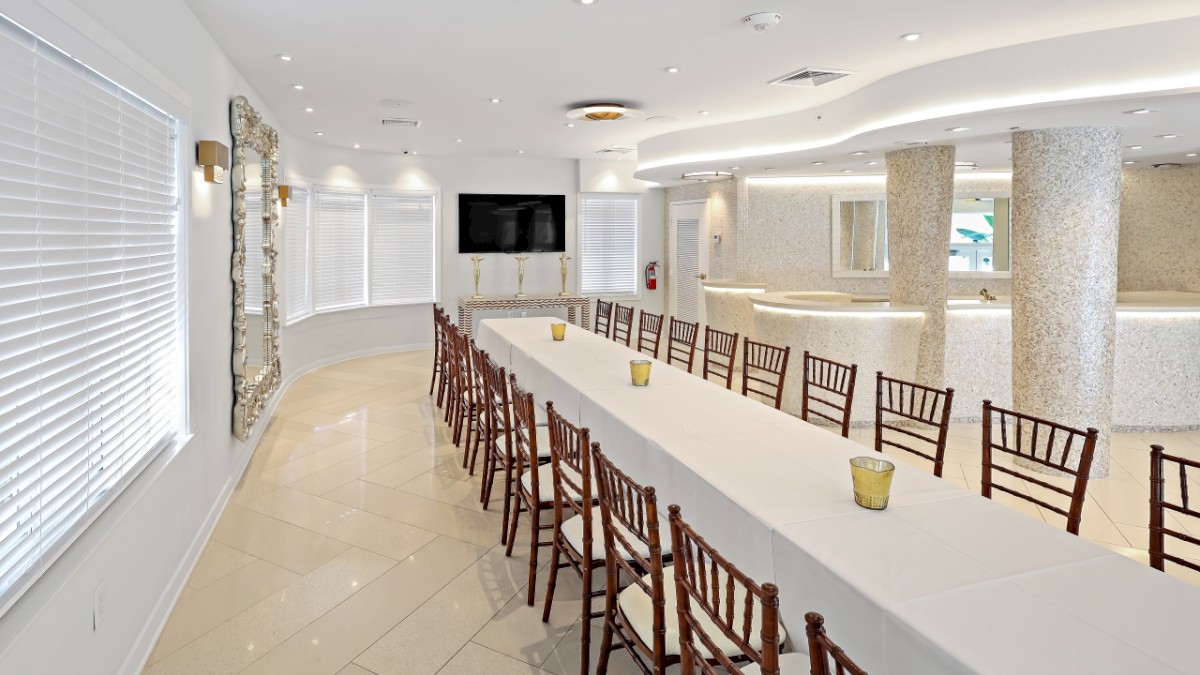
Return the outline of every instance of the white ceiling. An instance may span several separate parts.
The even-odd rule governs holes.
[[[186,0],[286,131],[319,143],[387,152],[412,151],[431,155],[508,156],[584,158],[609,145],[629,147],[670,132],[779,115],[830,103],[881,79],[921,66],[981,51],[1074,34],[1200,15],[1198,0],[1007,0],[1003,4],[952,0],[775,0],[751,3],[740,0],[598,0],[590,6],[575,0],[355,0],[322,4],[277,0]],[[1060,106],[993,119],[986,134],[947,135],[942,121],[862,135],[852,141],[881,151],[894,146],[895,136],[959,143],[959,158],[978,162],[982,168],[1004,168],[1007,147],[992,129],[1090,123]],[[1200,100],[1193,96],[1137,121],[1139,134],[1181,133],[1178,144],[1155,146],[1155,157],[1174,157],[1200,145]],[[615,101],[643,109],[647,116],[675,116],[676,122],[569,123],[565,112],[583,102]],[[765,82],[806,66],[851,70],[854,75],[816,89],[769,86]],[[741,16],[758,10],[782,13],[782,24],[760,34],[740,26]],[[821,173],[874,168],[862,163],[882,156],[829,159]],[[389,129],[379,126],[384,115],[422,119],[421,129]],[[791,174],[810,170],[811,153],[779,158]],[[413,101],[399,108],[380,105],[383,98]],[[915,43],[898,39],[910,31],[923,34]],[[275,57],[280,53],[294,57],[289,63]],[[1178,121],[1167,110],[1180,110]]]

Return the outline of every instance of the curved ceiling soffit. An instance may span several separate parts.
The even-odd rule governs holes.
[[[1087,33],[985,51],[930,64],[885,77],[827,104],[783,115],[679,131],[647,139],[638,145],[639,164],[635,177],[658,182],[676,180],[680,172],[707,169],[739,160],[783,156],[837,144],[865,133],[929,120],[1030,106],[1038,107],[1152,94],[1200,92],[1200,47],[1193,37],[1200,33],[1200,16],[1186,19]]]

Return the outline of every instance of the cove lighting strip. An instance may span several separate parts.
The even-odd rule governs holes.
[[[722,287],[704,286],[704,290],[720,293],[728,293],[732,294],[739,293],[748,293],[752,294],[757,293],[762,293],[766,292],[766,288],[751,288],[729,287]]]
[[[840,318],[844,317],[867,318],[882,318],[886,317],[897,318],[924,318],[924,312],[918,311],[848,311],[799,309],[771,306],[755,303],[755,309],[776,313],[785,314],[830,317]]]
[[[1029,106],[1092,99],[1101,99],[1131,95],[1190,89],[1200,85],[1200,71],[1173,77],[1156,78],[1123,83],[1086,86],[1064,91],[1051,90],[991,99],[982,99],[928,108],[866,123],[846,133],[811,141],[771,145],[754,146],[719,152],[678,156],[638,165],[637,171],[641,171],[674,165],[748,159],[761,156],[791,153],[831,146],[869,132],[936,119]]]

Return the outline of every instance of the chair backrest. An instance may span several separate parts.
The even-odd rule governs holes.
[[[521,388],[515,374],[510,374],[513,425],[512,423],[512,434],[511,455],[515,463],[513,476],[518,477],[523,476],[528,469],[531,477],[530,493],[536,501],[539,494],[539,473],[536,469],[538,453],[536,429],[535,406],[533,394]]]
[[[693,367],[699,324],[680,321],[676,317],[672,316],[669,323],[667,359],[667,364],[679,363],[686,364],[686,369],[690,373]]]
[[[506,376],[506,369],[500,366],[489,356],[485,356],[482,370],[485,390],[483,409],[484,428],[488,444],[488,452],[492,451],[499,438],[503,437],[506,451],[511,452],[512,444],[511,411],[508,382]]]
[[[468,338],[468,352],[471,368],[471,383],[474,389],[474,400],[480,408],[485,405],[486,392],[484,378],[484,365],[487,357],[485,352],[479,348],[474,340]]]
[[[839,427],[842,436],[848,437],[857,369],[857,364],[846,365],[830,360],[813,356],[807,351],[804,352],[801,419],[809,422],[812,415],[830,422]]]
[[[1067,531],[1078,535],[1093,455],[1099,432],[1093,427],[1084,431],[1032,416],[992,406],[990,399],[983,402],[982,455],[981,487],[983,497],[991,498],[993,488],[1038,505],[1067,518]],[[1035,477],[1028,471],[1023,472],[1014,464],[1012,468],[994,462],[993,451],[999,451],[1048,468],[1074,478],[1073,487],[1069,490]],[[1052,505],[1016,486],[1012,487],[994,482],[993,472],[1002,473],[1069,499],[1068,509]],[[997,421],[999,426],[999,443],[992,427]]]
[[[622,576],[637,585],[653,600],[653,626],[665,626],[662,552],[655,489],[649,486],[641,486],[611,463],[597,445],[591,449],[598,493],[608,572],[609,592],[613,593]],[[664,653],[665,631],[655,631],[652,648],[656,654]],[[644,557],[639,549],[647,550],[650,557]],[[631,538],[641,541],[645,548],[637,545]],[[642,577],[648,574],[651,578],[648,584]]]
[[[612,334],[612,339],[617,342],[629,346],[631,341],[633,316],[633,308],[630,306],[623,306],[616,304],[613,311],[614,315]]]
[[[1151,567],[1164,571],[1167,560],[1200,572],[1200,564],[1166,551],[1166,536],[1200,547],[1200,539],[1168,526],[1165,516],[1166,510],[1176,514],[1175,518],[1186,517],[1194,519],[1183,523],[1195,532],[1200,522],[1200,512],[1191,507],[1187,472],[1189,468],[1200,470],[1200,462],[1166,454],[1162,445],[1151,445],[1151,470],[1150,559]],[[1168,466],[1178,477],[1178,502],[1167,498],[1166,479]],[[1199,550],[1192,558],[1200,558]]]
[[[650,313],[642,310],[639,315],[639,325],[637,345],[637,350],[654,358],[658,357],[663,321],[663,315]]]
[[[435,362],[437,362],[442,350],[442,344],[441,344],[444,326],[442,318],[442,312],[436,305],[432,305],[433,311],[434,344],[435,352]]]
[[[553,476],[556,499],[555,510],[556,521],[559,525],[573,515],[580,516],[584,534],[584,550],[580,552],[587,561],[594,559],[592,552],[593,513],[592,504],[594,498],[592,487],[591,447],[599,446],[590,442],[590,430],[573,425],[554,409],[553,402],[547,401],[546,405]]]
[[[702,376],[708,381],[710,374],[717,376],[727,389],[731,389],[738,342],[738,334],[724,332],[706,325],[704,335],[703,367]]]
[[[810,612],[805,615],[806,623],[806,632],[809,644],[810,670],[811,675],[867,675],[867,671],[858,666],[841,648],[828,637],[824,627],[824,618],[818,612]]]
[[[451,334],[452,347],[451,354],[453,361],[451,365],[456,396],[465,402],[474,404],[475,389],[473,377],[473,369],[471,361],[471,339],[456,327]]]
[[[608,338],[610,333],[612,313],[612,303],[597,299],[596,304],[596,317],[595,321],[594,332]]]
[[[954,392],[953,387],[943,390],[884,376],[883,371],[877,371],[875,451],[883,452],[883,445],[892,446],[932,461],[934,465],[934,476],[942,477],[946,443]],[[903,420],[899,425],[897,417]]]
[[[782,348],[768,344],[751,340],[747,337],[743,339],[743,361],[742,394],[748,397],[752,392],[765,398],[777,409],[781,408],[783,392],[790,352],[790,346]]]
[[[697,617],[704,615],[749,659],[758,666],[760,675],[779,675],[780,630],[778,616],[778,588],[770,583],[759,586],[713,548],[682,519],[679,506],[672,504],[669,508],[675,587],[677,601],[682,672],[709,675],[726,674],[737,675],[743,672],[713,640]],[[761,635],[761,651],[753,646],[756,627]]]

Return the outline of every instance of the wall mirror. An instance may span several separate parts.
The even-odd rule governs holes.
[[[234,284],[233,307],[233,343],[232,362],[235,401],[233,419],[233,430],[236,437],[244,441],[280,382],[278,300],[273,279],[276,259],[278,142],[277,132],[265,123],[244,97],[238,96],[231,102],[231,128],[234,146],[231,180],[233,192],[233,236],[232,277]]]
[[[1011,200],[1009,193],[989,192],[965,192],[955,194],[950,231],[950,254],[947,262],[951,277],[1009,277],[1011,268],[1010,251]],[[832,271],[834,277],[886,277],[889,269],[886,195],[881,194],[833,195],[831,217]]]

